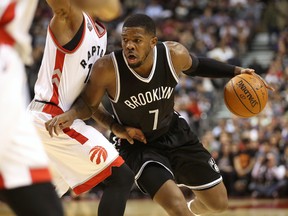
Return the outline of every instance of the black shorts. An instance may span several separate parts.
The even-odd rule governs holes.
[[[222,180],[218,167],[208,151],[204,148],[195,134],[191,130],[185,119],[175,113],[173,119],[171,126],[168,132],[152,142],[145,144],[137,141],[132,145],[122,139],[119,148],[120,155],[123,157],[127,164],[135,173],[136,183],[146,165],[150,163],[157,163],[165,167],[174,177],[176,183],[180,186],[185,186],[193,190],[202,190],[210,188],[220,183]]]

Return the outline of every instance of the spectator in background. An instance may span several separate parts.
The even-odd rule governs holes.
[[[265,157],[262,156],[258,157],[254,167],[253,166],[252,175],[252,180],[249,186],[249,188],[252,192],[252,197],[259,197],[274,198],[278,197],[281,189],[284,188],[285,184],[285,176],[286,172],[285,167],[284,165],[278,165],[277,162],[277,158],[274,153],[269,153],[264,156]]]
[[[238,143],[238,151],[234,157],[234,163],[236,174],[236,180],[234,185],[235,195],[241,196],[249,194],[248,193],[248,186],[250,182],[251,178],[251,172],[253,167],[255,163],[255,150],[251,148],[251,141],[249,138],[243,137],[240,143]]]
[[[235,172],[233,158],[232,146],[233,144],[231,138],[228,133],[223,133],[220,139],[221,149],[220,149],[218,158],[216,160],[217,163],[223,178],[223,181],[226,187],[228,195],[233,195],[234,189],[235,176]]]

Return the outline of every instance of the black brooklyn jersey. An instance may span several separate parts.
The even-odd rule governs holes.
[[[116,94],[114,101],[110,98],[114,113],[118,121],[123,124],[141,129],[144,133],[148,141],[153,140],[168,131],[174,112],[174,89],[178,81],[178,77],[173,67],[169,51],[164,43],[159,42],[154,49],[154,62],[150,74],[147,78],[142,77],[136,73],[133,69],[129,67],[124,58],[122,50],[111,53],[117,77]]]

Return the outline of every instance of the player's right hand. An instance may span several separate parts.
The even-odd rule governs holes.
[[[66,112],[64,113],[54,117],[46,122],[45,123],[45,127],[46,129],[49,133],[51,137],[53,137],[53,133],[57,135],[57,136],[59,135],[58,131],[61,131],[66,128],[70,127],[73,123],[74,119],[69,112]]]

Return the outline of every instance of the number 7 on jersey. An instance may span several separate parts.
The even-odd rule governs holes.
[[[154,109],[156,110],[150,110],[149,112],[150,114],[154,114],[154,117],[153,130],[156,130],[157,129],[158,121],[159,113],[159,109]]]

